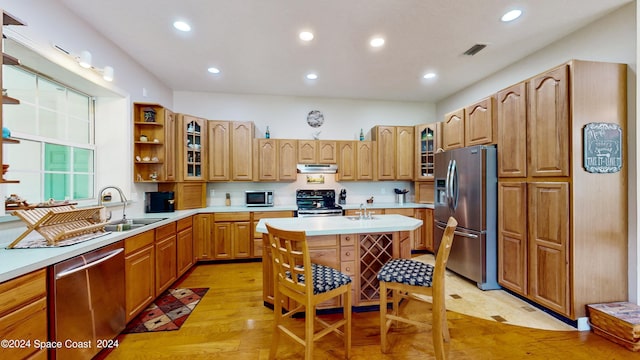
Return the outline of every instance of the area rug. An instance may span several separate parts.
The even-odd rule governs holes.
[[[169,289],[162,294],[146,309],[142,312],[128,324],[123,333],[135,333],[177,330],[182,326],[196,306],[207,292],[209,288],[185,288],[183,289]]]

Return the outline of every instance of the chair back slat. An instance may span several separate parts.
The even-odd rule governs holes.
[[[277,282],[291,290],[303,294],[313,294],[313,288],[311,264],[305,231],[291,231],[279,229],[271,226],[267,223],[266,226],[269,236],[273,259],[274,272]],[[306,281],[301,281],[302,275]]]

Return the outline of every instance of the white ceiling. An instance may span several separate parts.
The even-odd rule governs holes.
[[[534,1],[482,0],[182,0],[112,0],[106,1],[58,0],[176,91],[193,91],[308,96],[339,98],[437,102],[633,0],[538,0]],[[524,11],[522,17],[511,23],[500,23],[500,15],[516,6]],[[189,21],[193,30],[189,33],[179,33],[171,25],[177,19]],[[369,38],[381,34],[387,41],[382,48],[374,50],[368,46]],[[461,54],[475,43],[489,44],[474,57]],[[307,45],[298,39],[298,32],[310,29],[316,38]],[[304,75],[312,70],[320,77],[314,81],[305,80]],[[422,79],[422,74],[432,70],[439,75],[431,80]],[[223,71],[216,76],[206,72],[212,65]]]

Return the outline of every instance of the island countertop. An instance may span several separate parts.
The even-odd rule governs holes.
[[[305,231],[307,236],[347,234],[387,232],[392,231],[410,231],[418,228],[423,224],[422,220],[417,219],[401,215],[391,214],[387,215],[374,215],[372,219],[354,219],[354,217],[346,216],[310,217],[282,218],[264,218],[260,220],[255,231],[262,233],[267,233],[266,223],[281,229],[293,231]]]

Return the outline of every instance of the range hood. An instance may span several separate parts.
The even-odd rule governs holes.
[[[298,173],[309,174],[335,174],[337,171],[337,164],[297,164],[297,169]]]

